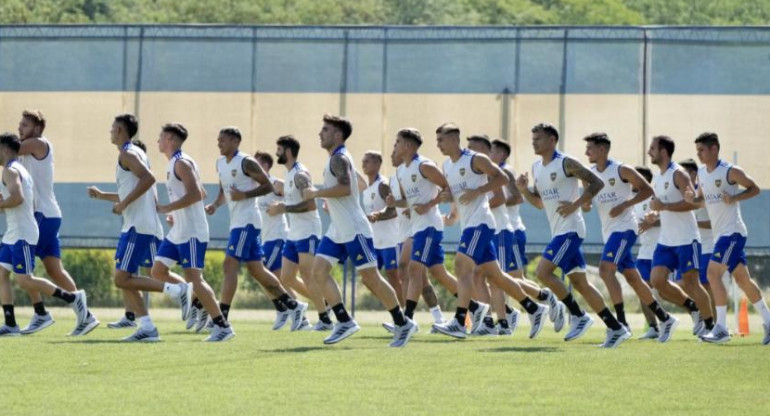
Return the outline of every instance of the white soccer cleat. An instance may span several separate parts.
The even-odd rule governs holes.
[[[320,332],[331,331],[333,328],[333,323],[326,323],[320,320],[313,326],[312,330],[315,331]]]
[[[156,327],[151,330],[146,330],[140,327],[138,330],[131,335],[122,339],[122,341],[127,342],[156,342],[160,341],[159,333]]]
[[[135,321],[130,320],[124,316],[119,320],[114,322],[107,323],[107,327],[110,329],[119,329],[136,327],[137,325]]]
[[[762,343],[764,345],[770,345],[770,322],[763,324],[764,332],[764,337]]]
[[[559,332],[563,329],[565,322],[566,306],[560,302],[557,302],[556,305],[557,310],[555,314],[555,320],[553,321],[554,325],[554,330],[557,334]],[[549,311],[550,313],[550,308]]]
[[[36,332],[40,331],[52,325],[55,321],[50,314],[49,312],[43,315],[34,314],[29,324],[25,327],[21,329],[21,334],[25,335],[32,334]]]
[[[731,341],[731,337],[727,329],[720,325],[715,325],[711,332],[699,338],[704,342],[711,343],[719,344],[724,343]]]
[[[697,336],[698,335],[702,333],[705,327],[705,323],[704,322],[701,318],[700,313],[699,311],[695,311],[690,313],[693,323],[693,327],[692,334]]]
[[[499,335],[499,330],[494,326],[490,326],[486,323],[482,323],[482,324],[475,333],[473,333],[470,335],[481,337],[495,337]]]
[[[418,332],[419,328],[415,322],[408,318],[406,318],[406,324],[401,326],[395,326],[393,341],[388,345],[391,347],[403,347],[407,344],[414,334]]]
[[[516,330],[519,323],[520,313],[518,310],[512,308],[513,312],[509,313],[506,313],[506,318],[508,325],[507,329],[511,332],[506,335],[512,335]],[[502,333],[503,328],[501,328]]]
[[[71,304],[71,306],[76,315],[76,328],[82,324],[86,319],[88,315],[87,300],[87,296],[85,290],[79,290],[75,292],[75,300]]]
[[[356,322],[351,319],[350,321],[346,322],[339,322],[335,324],[331,335],[324,339],[323,343],[329,345],[331,344],[335,344],[347,338],[360,330],[359,326]]]
[[[297,331],[306,331],[304,332],[312,331],[315,329],[314,328],[306,317],[303,317],[302,321],[301,322]]]
[[[655,339],[660,340],[660,332],[656,328],[650,327],[647,331],[638,338],[640,340]]]
[[[4,324],[4,325],[0,326],[0,337],[18,337],[22,335],[18,325],[12,327]]]
[[[533,314],[528,315],[531,325],[531,329],[529,334],[529,338],[532,339],[536,338],[541,331],[546,321],[546,315],[549,311],[549,307],[545,305],[538,305],[538,310]]]
[[[193,285],[190,283],[179,283],[180,290],[176,298],[181,310],[181,320],[186,321],[190,318],[192,306],[193,294]]]
[[[467,335],[465,326],[460,324],[454,317],[452,320],[444,324],[440,324],[434,323],[431,327],[439,333],[460,339],[465,339]]]
[[[195,333],[200,333],[204,329],[208,328],[210,330],[213,325],[213,322],[209,315],[208,311],[202,308],[198,310],[196,319],[195,328]]]
[[[615,348],[627,339],[631,338],[632,334],[621,323],[621,327],[617,330],[607,329],[607,334],[604,343],[600,344],[600,348]]]
[[[290,310],[292,322],[290,329],[291,332],[299,330],[306,313],[309,304],[303,302],[297,301],[297,305],[294,309]]]
[[[500,327],[498,324],[499,329],[498,330],[498,334],[501,336],[512,336],[513,334],[513,330],[512,332],[511,328],[506,328]]]
[[[480,302],[478,302],[479,307],[475,310],[477,311],[471,313],[471,334],[473,334],[480,329],[481,325],[483,324],[483,320],[485,316],[487,316],[490,306],[487,304]]]
[[[395,333],[395,326],[393,323],[387,322],[382,322],[382,326],[388,333],[393,334]]]
[[[566,335],[564,339],[566,341],[570,341],[578,338],[585,334],[592,325],[593,325],[594,321],[586,312],[584,315],[579,317],[575,316],[572,316],[570,324],[570,328]]]
[[[674,332],[680,321],[673,315],[669,314],[669,318],[667,320],[660,323],[660,332],[658,338],[658,342],[665,343],[669,341],[673,335]]]
[[[276,318],[273,325],[272,330],[279,330],[286,325],[292,313],[291,310],[286,309],[283,311],[276,311]]]
[[[235,333],[231,326],[225,327],[221,327],[215,324],[212,329],[211,334],[202,341],[207,342],[221,342],[226,341],[234,337]]]
[[[431,327],[429,331],[429,334],[437,334],[439,333],[431,324]],[[442,320],[434,322],[434,324],[437,324],[442,325],[447,323],[447,321],[444,321],[442,318]]]
[[[551,322],[555,322],[557,318],[558,309],[559,301],[553,292],[546,288],[542,290],[548,295],[546,300],[549,306],[549,319]]]
[[[198,320],[199,308],[193,306],[190,311],[190,315],[186,323],[186,330],[190,330],[195,327],[196,324]]]
[[[100,323],[92,313],[91,315],[87,317],[85,321],[76,326],[76,328],[68,336],[82,336],[86,335],[96,328]]]

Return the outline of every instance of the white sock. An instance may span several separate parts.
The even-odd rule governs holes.
[[[139,317],[139,324],[142,329],[147,330],[151,330],[155,328],[154,324],[151,319],[149,315]]]
[[[440,306],[436,306],[430,309],[431,315],[433,316],[434,322],[439,323],[444,321],[444,320]]]
[[[724,328],[728,327],[727,326],[726,324],[727,314],[727,307],[726,305],[724,306],[716,306],[716,324]]]
[[[178,284],[164,283],[164,287],[163,292],[168,295],[174,297],[178,297],[181,293],[181,285]]]
[[[765,324],[766,324],[770,323],[770,311],[767,306],[767,305],[762,297],[759,301],[753,304],[755,309],[760,313],[762,317]]]

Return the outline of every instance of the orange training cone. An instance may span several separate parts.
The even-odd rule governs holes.
[[[738,323],[739,324],[738,333],[741,336],[749,336],[748,306],[747,297],[743,296],[740,302],[739,310]]]

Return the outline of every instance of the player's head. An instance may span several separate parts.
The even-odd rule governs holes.
[[[490,158],[498,165],[503,163],[507,160],[511,153],[511,148],[509,144],[505,141],[498,139],[492,140],[492,149],[490,153]]]
[[[468,148],[473,151],[487,155],[491,152],[492,145],[489,137],[485,134],[479,134],[467,137],[468,144]]]
[[[556,149],[556,144],[559,139],[559,132],[553,125],[546,123],[540,123],[531,128],[532,138],[532,143],[535,154],[540,155],[552,152]]]
[[[394,146],[394,150],[403,161],[406,156],[417,153],[423,142],[423,139],[420,131],[415,128],[402,128],[397,132],[396,139]]]
[[[327,114],[323,116],[323,125],[321,130],[319,133],[322,149],[331,150],[345,143],[352,133],[352,125],[348,118]]]
[[[710,164],[716,161],[719,157],[720,145],[718,135],[712,132],[706,132],[699,135],[695,140],[697,156],[702,163],[706,164]]]
[[[369,150],[364,153],[362,160],[362,169],[364,174],[369,175],[373,175],[379,172],[382,162],[382,156],[380,152],[373,150]]]
[[[602,132],[596,132],[598,133],[593,133],[585,137],[584,140],[586,143],[586,150],[585,154],[588,158],[590,163],[596,163],[606,160],[611,146],[611,142],[607,134]]]
[[[4,165],[8,163],[11,160],[17,157],[19,151],[21,146],[21,142],[18,136],[10,132],[0,134],[0,162]]]
[[[276,142],[277,147],[276,152],[277,163],[282,165],[287,163],[287,157],[291,157],[293,160],[297,160],[300,149],[300,145],[299,141],[295,139],[292,135],[286,135],[278,138]]]
[[[443,155],[449,155],[454,154],[460,150],[460,130],[458,126],[451,122],[440,125],[436,130],[436,134],[437,146]]]
[[[273,158],[268,152],[260,151],[256,151],[254,156],[257,161],[261,166],[265,172],[269,172],[273,165]]]
[[[652,181],[653,176],[652,171],[648,168],[644,166],[636,166],[635,169],[647,182],[647,183],[651,183]]]
[[[221,155],[230,156],[234,155],[238,150],[242,139],[242,135],[239,129],[234,126],[227,126],[220,129],[217,139],[217,144]]]
[[[173,122],[163,125],[162,127],[158,142],[160,152],[166,152],[180,148],[185,141],[188,135],[187,129],[180,123]]]
[[[126,113],[127,114],[121,114],[116,116],[112,124],[110,133],[111,137],[111,142],[114,144],[118,144],[126,142],[134,138],[138,131],[138,121],[134,115]]]
[[[403,162],[403,158],[397,151],[395,144],[394,147],[391,153],[391,163],[393,167],[397,167],[401,165]]]
[[[24,110],[18,127],[19,137],[21,141],[31,138],[41,137],[46,126],[46,121],[42,113],[38,110]]]
[[[694,184],[696,182],[698,169],[697,163],[691,158],[687,158],[689,159],[682,160],[679,164],[686,170],[690,177]]]
[[[650,145],[648,153],[651,159],[651,162],[655,164],[660,164],[666,161],[669,161],[674,154],[675,146],[673,139],[665,135],[659,135],[654,137]]]

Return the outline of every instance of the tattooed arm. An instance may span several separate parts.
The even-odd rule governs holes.
[[[315,199],[309,199],[293,205],[287,205],[283,202],[277,202],[268,207],[267,211],[269,215],[279,215],[283,213],[299,213],[311,211],[316,211],[316,204]],[[312,187],[311,179],[308,173],[301,171],[294,176],[294,184],[301,193],[306,189]]]
[[[303,191],[303,198],[307,200],[315,198],[338,198],[348,196],[352,194],[351,183],[351,166],[347,158],[340,154],[334,154],[331,159],[330,163],[331,171],[338,181],[337,185],[322,189],[308,188]]]
[[[244,192],[233,187],[229,190],[230,192],[231,200],[238,201],[248,198],[252,198],[268,194],[275,191],[273,186],[264,170],[254,158],[249,156],[244,158],[241,165],[243,173],[257,182],[258,186],[251,190]]]
[[[567,157],[564,160],[564,170],[567,176],[579,178],[585,185],[584,193],[575,201],[560,201],[560,207],[557,208],[557,212],[565,217],[573,213],[582,206],[590,203],[592,199],[604,186],[603,181],[595,173],[573,158]]]
[[[372,213],[369,217],[370,221],[372,222],[389,220],[397,217],[397,212],[395,207],[386,206],[386,208],[380,211]],[[378,188],[379,195],[383,200],[387,200],[388,197],[392,195],[391,190],[389,186],[383,182],[381,182]]]

